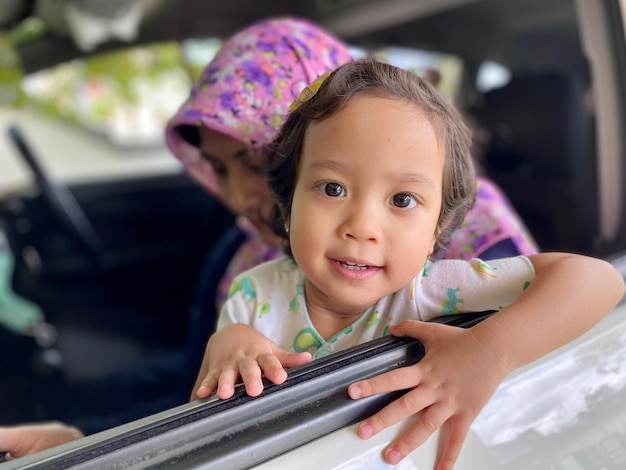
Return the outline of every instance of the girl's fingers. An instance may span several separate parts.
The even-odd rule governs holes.
[[[417,420],[409,429],[397,439],[392,442],[388,447],[383,450],[383,458],[389,463],[394,465],[407,456],[414,450],[424,443],[434,432],[438,430],[449,417],[449,415],[443,407],[434,405],[425,409],[421,416]]]
[[[455,464],[460,454],[462,446],[467,436],[472,420],[465,421],[459,417],[453,417],[444,424],[441,429],[438,448],[436,466],[437,470],[453,470]]]
[[[294,353],[281,350],[276,351],[276,356],[279,360],[282,365],[287,368],[294,367],[306,364],[312,361],[312,354],[308,352]]]
[[[350,385],[348,392],[349,396],[354,399],[368,397],[373,395],[411,388],[418,386],[424,378],[429,376],[430,371],[425,368],[422,360],[419,364],[400,368]],[[436,347],[431,348],[435,340],[444,335],[454,332],[454,327],[418,321],[404,321],[390,327],[390,333],[397,336],[406,336],[418,339],[425,345],[428,354],[436,354]]]
[[[387,393],[416,387],[420,382],[420,376],[419,369],[416,365],[397,369],[368,379],[351,384],[348,389],[348,395],[353,399],[363,398],[383,393]]]
[[[209,396],[213,393],[214,387],[208,383],[203,381],[196,393],[196,397],[201,399]]]
[[[245,386],[246,392],[249,396],[257,396],[261,394],[263,390],[263,385],[261,377],[261,369],[259,363],[253,359],[246,359],[238,362],[239,373]]]
[[[432,405],[434,401],[434,397],[428,392],[417,389],[406,394],[389,404],[369,418],[360,423],[357,431],[359,436],[365,439],[370,438],[384,429],[397,423],[419,412]]]
[[[234,387],[237,380],[239,376],[239,372],[236,365],[226,365],[220,370],[219,375],[216,394],[221,399],[225,399],[229,398],[233,395],[234,391]]]
[[[262,378],[263,373],[272,383],[281,384],[288,378],[285,368],[303,364],[311,361],[311,353],[302,353],[294,354],[281,350],[277,355],[270,353],[261,354],[255,359],[240,359],[235,363],[222,366],[217,381],[210,372],[198,389],[197,396],[203,398],[210,395],[216,386],[218,399],[229,399],[234,393],[234,388],[239,379],[244,383],[248,396],[257,396],[261,394],[264,388]]]
[[[258,364],[266,377],[270,381],[275,384],[281,384],[285,381],[287,377],[287,373],[279,360],[275,355],[271,354],[264,354],[259,356],[258,360]]]
[[[205,398],[209,396],[214,392],[217,385],[217,376],[213,373],[209,373],[202,382],[199,387],[196,393],[197,398]]]

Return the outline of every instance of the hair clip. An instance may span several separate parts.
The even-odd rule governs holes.
[[[332,71],[329,71],[319,76],[313,83],[312,83],[304,88],[297,99],[292,102],[289,108],[289,112],[291,112],[298,108],[300,104],[304,103],[308,101],[317,93],[321,86],[324,81],[331,75]]]

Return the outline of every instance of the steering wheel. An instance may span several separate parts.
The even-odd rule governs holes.
[[[22,157],[32,171],[43,198],[49,205],[54,215],[61,223],[82,246],[94,263],[100,264],[103,245],[100,238],[76,200],[67,187],[57,182],[53,182],[45,172],[25,139],[23,134],[16,125],[11,125],[8,129],[9,138],[14,143]]]

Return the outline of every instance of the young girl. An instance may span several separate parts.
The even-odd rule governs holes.
[[[412,73],[368,59],[345,64],[329,75],[324,75],[302,93],[276,139],[270,183],[278,202],[275,230],[286,239],[291,256],[264,264],[236,277],[215,334],[210,338],[196,386],[197,396],[204,397],[216,391],[219,398],[229,398],[239,377],[251,396],[262,393],[261,373],[276,384],[287,379],[284,369],[389,333],[425,337],[426,357],[418,364],[352,385],[349,392],[352,399],[396,389],[415,389],[360,425],[359,434],[366,438],[413,413],[424,411],[414,426],[384,451],[385,460],[395,464],[445,424],[437,467],[452,468],[471,423],[507,373],[570,341],[590,328],[615,306],[625,290],[621,276],[607,262],[582,256],[552,253],[489,261],[436,260],[474,199],[474,172],[469,152],[470,136],[457,113],[435,90]],[[444,314],[497,309],[498,313],[468,330],[417,321]]]

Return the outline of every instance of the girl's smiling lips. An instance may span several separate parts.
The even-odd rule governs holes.
[[[362,280],[367,279],[373,276],[382,269],[382,267],[370,264],[366,262],[360,262],[357,260],[328,258],[331,263],[340,274],[345,277],[352,280]]]

